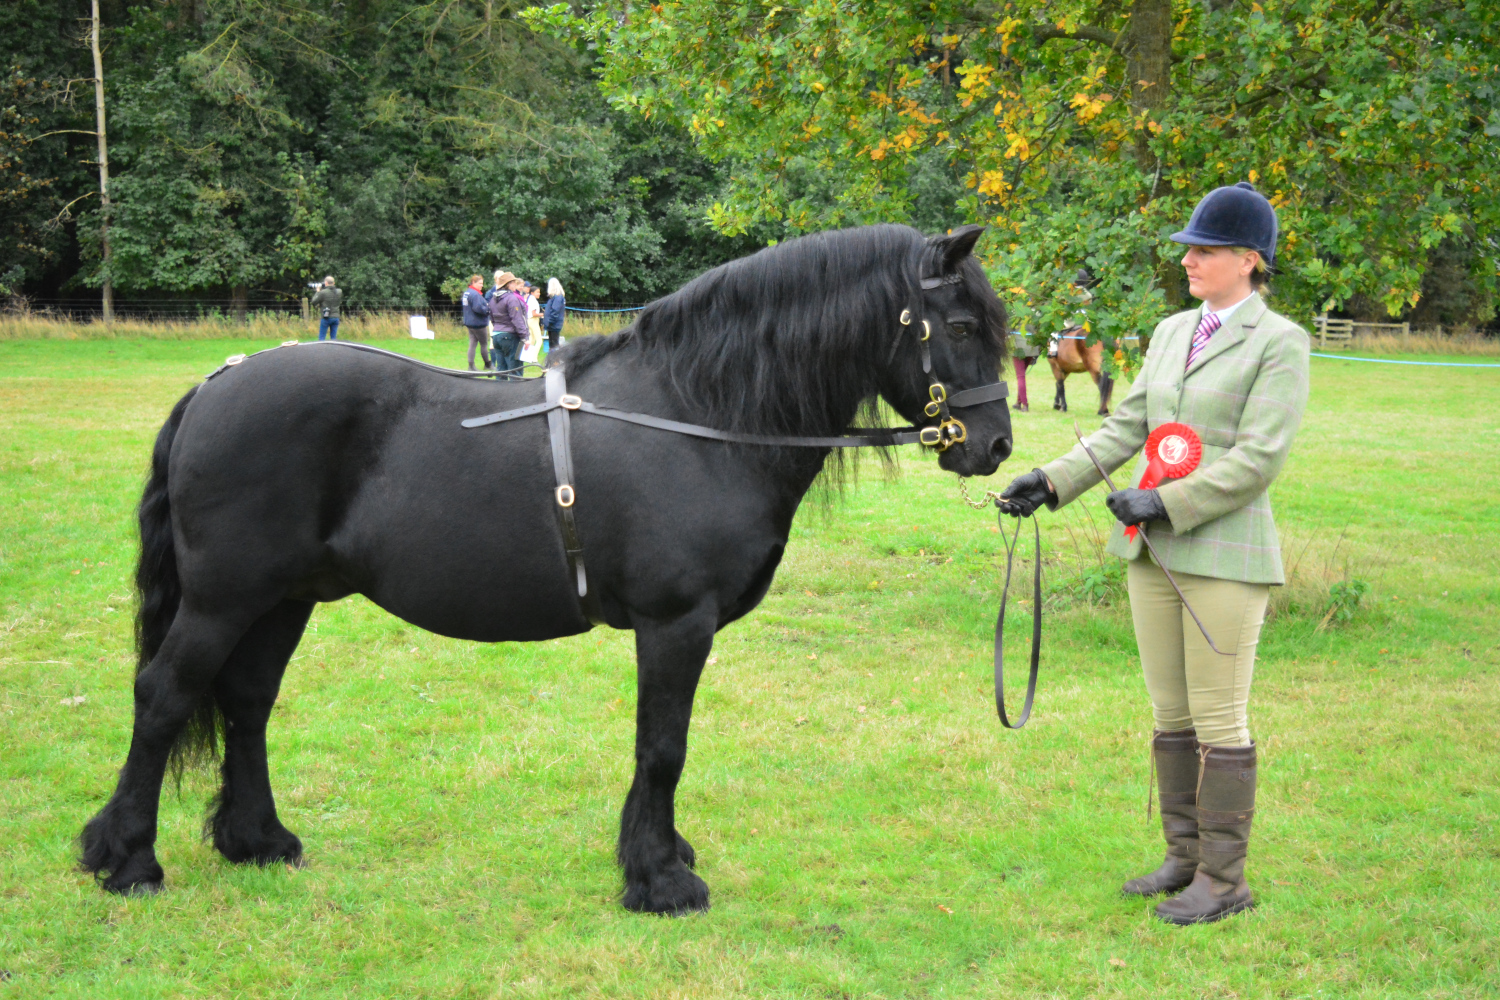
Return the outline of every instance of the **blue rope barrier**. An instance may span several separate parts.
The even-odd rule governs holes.
[[[1339,360],[1406,365],[1452,367],[1500,368],[1500,364],[1482,363],[1456,363],[1413,361],[1390,359],[1382,359],[1344,356],[1313,352],[1309,356]]]
[[[566,306],[564,306],[565,311],[569,312],[592,313],[612,313],[635,312],[640,311],[645,308],[644,306],[623,308],[603,309],[594,309]]]

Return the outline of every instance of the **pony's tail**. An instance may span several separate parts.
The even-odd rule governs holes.
[[[197,392],[196,386],[177,402],[158,434],[152,454],[151,468],[138,510],[141,548],[136,577],[138,600],[135,628],[137,656],[136,677],[146,670],[163,645],[178,610],[182,598],[171,519],[168,476],[172,445],[187,406]],[[216,758],[223,720],[210,690],[195,708],[186,726],[176,739],[169,758],[173,772],[179,780],[185,766]]]

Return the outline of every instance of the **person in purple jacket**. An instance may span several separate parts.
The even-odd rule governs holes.
[[[497,287],[502,290],[492,296],[489,305],[493,331],[492,335],[495,368],[502,378],[520,378],[521,366],[519,351],[528,334],[527,306],[520,290],[524,283],[509,271],[501,273],[496,280]]]

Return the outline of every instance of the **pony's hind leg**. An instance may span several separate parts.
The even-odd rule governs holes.
[[[1100,400],[1098,415],[1108,416],[1110,412],[1109,408],[1113,384],[1113,379],[1107,374],[1101,372],[1097,378]]]
[[[1067,404],[1065,390],[1065,378],[1057,378],[1054,405],[1054,409],[1065,412],[1067,411]]]
[[[302,853],[301,841],[279,822],[269,779],[265,729],[287,664],[300,639],[313,607],[312,602],[285,600],[255,622],[235,647],[215,681],[213,693],[225,723],[225,743],[222,770],[223,786],[205,828],[216,849],[230,862],[268,864],[280,861],[298,863]]]
[[[670,623],[637,624],[638,692],[635,776],[622,813],[617,857],[624,870],[626,885],[622,904],[628,909],[660,913],[675,913],[709,908],[709,887],[690,869],[695,860],[693,849],[675,829],[675,792],[686,758],[686,744],[696,686],[711,645],[717,617],[716,608],[706,601],[699,609]]]
[[[212,747],[215,733],[210,687],[214,677],[242,632],[242,626],[222,619],[207,617],[183,609],[177,614],[160,649],[136,679],[134,687],[134,722],[130,748],[115,791],[106,806],[87,823],[80,836],[81,868],[102,877],[103,888],[123,895],[160,890],[164,875],[154,853],[161,786],[170,754],[186,734],[189,752]],[[193,730],[187,728],[195,713],[200,713]]]

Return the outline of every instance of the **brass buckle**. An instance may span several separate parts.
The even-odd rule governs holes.
[[[581,406],[583,401],[580,396],[573,394],[564,394],[559,397],[558,403],[561,407],[568,410],[578,410]],[[571,506],[571,502],[562,506]]]
[[[573,506],[576,500],[576,494],[574,488],[570,485],[565,484],[557,487],[555,491],[555,497],[557,502],[560,507],[567,508]]]
[[[939,447],[942,443],[942,432],[939,427],[924,427],[919,432],[919,441],[923,446],[937,448],[943,450]]]
[[[930,401],[924,405],[924,413],[929,417],[938,417],[942,411],[942,405],[947,399],[946,387],[941,383],[934,383],[929,386],[929,393]]]
[[[920,340],[925,342],[930,339],[931,333],[930,323],[925,318],[922,322],[924,330]]]
[[[967,437],[965,425],[956,419],[950,418],[938,426],[944,441],[942,451],[953,445],[963,443]]]
[[[904,326],[910,325],[911,319],[911,312],[909,308],[903,310],[900,316],[900,323]]]

